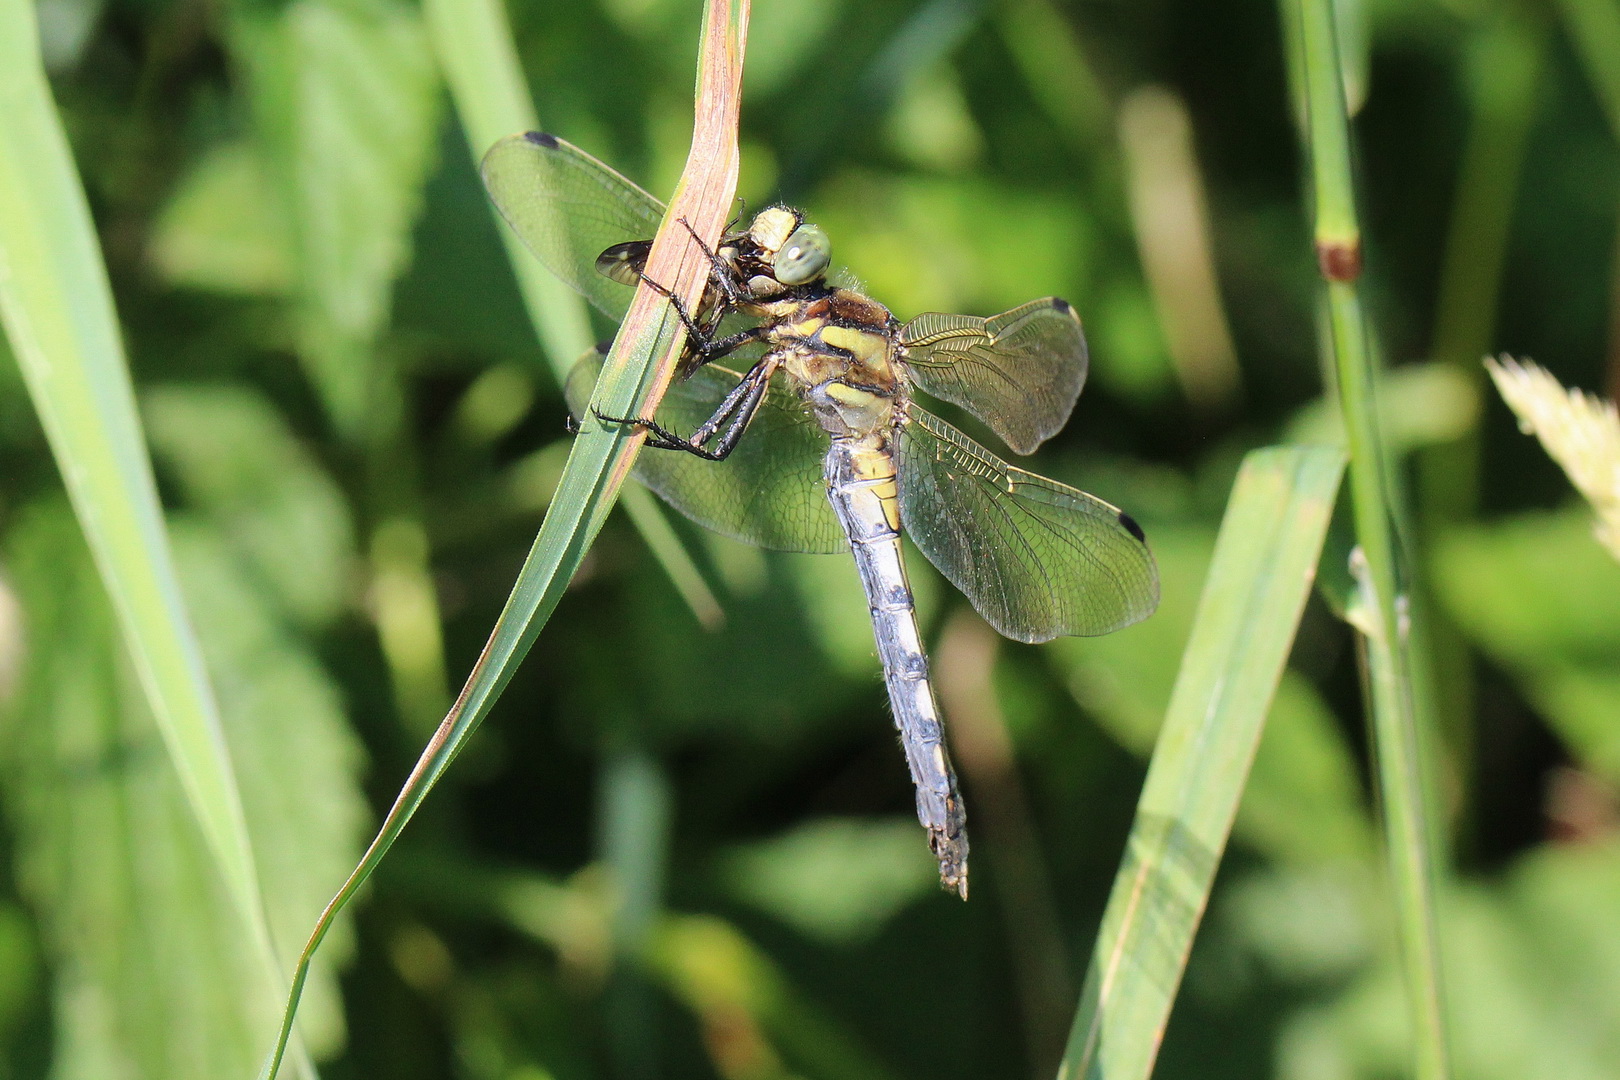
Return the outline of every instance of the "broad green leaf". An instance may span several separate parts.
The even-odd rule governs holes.
[[[203,660],[179,590],[150,465],[145,453],[116,315],[86,201],[39,60],[36,28],[27,0],[0,0],[0,315],[109,596],[135,671],[237,915],[262,979],[279,981],[236,781]]]
[[[263,580],[265,593],[300,623],[318,627],[337,617],[346,601],[354,568],[354,528],[341,490],[291,431],[266,398],[242,386],[170,385],[146,393],[143,408],[154,451],[175,478],[188,504],[206,514],[227,534],[251,570]]]
[[[1620,780],[1620,726],[1615,723],[1615,702],[1620,699],[1620,567],[1593,536],[1589,511],[1577,508],[1558,513],[1520,515],[1497,524],[1455,531],[1437,546],[1433,563],[1436,589],[1456,625],[1516,678],[1523,690],[1579,758],[1613,780]]]
[[[12,532],[6,563],[22,613],[24,659],[18,692],[0,732],[0,768],[18,842],[20,883],[38,914],[56,975],[58,1077],[185,1080],[248,1075],[264,1052],[279,994],[266,981],[218,877],[117,635],[116,624],[90,560],[64,507],[34,508]],[[254,763],[244,774],[243,803],[259,844],[256,851],[272,923],[285,943],[294,942],[352,856],[364,810],[356,782],[357,755],[332,686],[305,649],[282,631],[216,534],[194,526],[177,530],[177,556],[208,644],[208,662],[221,692],[226,737],[238,758]],[[335,1050],[343,1033],[332,955],[319,974],[303,1034],[318,1049]]]
[[[1365,857],[1373,852],[1376,841],[1355,757],[1326,701],[1309,680],[1292,669],[1283,672],[1249,776],[1233,832],[1246,843],[1292,866]]]
[[[500,138],[539,127],[539,119],[532,104],[501,0],[426,0],[423,10],[435,53],[447,83],[475,165]],[[497,223],[527,308],[559,386],[564,384],[577,358],[595,344],[583,299],[541,266],[512,231]],[[492,204],[489,213],[499,217]]]
[[[1149,1077],[1186,961],[1312,581],[1343,466],[1343,453],[1331,448],[1277,448],[1250,453],[1235,484],[1182,666],[1138,806],[1137,816],[1105,915],[1059,1076],[1138,1080]]]
[[[340,691],[295,627],[299,613],[275,587],[283,582],[262,572],[262,551],[252,541],[231,535],[232,518],[218,514],[219,526],[176,525],[176,542],[186,594],[205,634],[205,651],[221,697],[227,736],[235,759],[252,765],[241,770],[242,793],[278,952],[294,956],[308,929],[357,858],[372,816],[359,783],[364,754],[348,724]],[[300,1029],[311,1052],[325,1057],[341,1047],[343,1012],[336,975],[353,951],[348,919],[338,922],[336,940],[316,968]],[[267,1046],[268,1028],[254,1030],[254,1060],[237,1075],[248,1076]]]
[[[263,160],[269,164],[287,219],[292,225],[300,354],[338,430],[352,437],[366,426],[376,374],[370,349],[388,317],[392,284],[409,259],[411,231],[437,140],[439,86],[422,25],[414,10],[392,0],[296,0],[284,6],[252,7],[244,3],[231,11],[229,41],[236,60],[246,70]]]
[[[1234,832],[1247,843],[1282,859],[1316,861],[1365,852],[1371,841],[1356,762],[1327,705],[1310,681],[1291,670],[1283,672],[1244,793]],[[1176,667],[1192,632],[1200,584],[1206,580],[1214,542],[1214,535],[1202,526],[1149,527],[1149,539],[1161,572],[1161,604],[1151,619],[1119,633],[1096,639],[1062,638],[1046,646],[1074,697],[1122,746],[1143,757],[1152,752],[1177,676]]]
[[[213,291],[251,295],[285,295],[293,288],[294,260],[280,201],[275,197],[264,161],[254,144],[245,141],[219,144],[202,157],[180,184],[156,224],[148,254],[159,273],[174,285]]]
[[[873,935],[888,918],[907,905],[937,892],[937,871],[923,846],[917,843],[915,822],[909,819],[860,819],[824,818],[810,821],[784,834],[734,849],[724,858],[720,874],[735,895],[813,937],[833,944],[858,942]]]
[[[1448,1015],[1458,1074],[1476,1080],[1609,1080],[1620,1052],[1620,949],[1613,932],[1612,913],[1620,902],[1620,850],[1611,838],[1597,842],[1542,848],[1517,861],[1503,873],[1452,888],[1439,897],[1447,948]],[[1296,1014],[1285,1024],[1278,1041],[1278,1080],[1314,1080],[1319,1077],[1381,1077],[1405,1075],[1410,1068],[1410,1035],[1402,1021],[1404,991],[1387,927],[1387,908],[1374,881],[1337,881],[1309,896],[1296,884],[1276,880],[1269,902],[1251,904],[1246,919],[1252,936],[1265,941],[1269,965],[1297,979],[1314,973],[1293,968],[1293,958],[1339,951],[1348,926],[1384,947],[1331,996]],[[1289,937],[1278,938],[1274,927],[1256,921],[1291,908]]]

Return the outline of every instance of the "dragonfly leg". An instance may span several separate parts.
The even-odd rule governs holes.
[[[643,272],[638,272],[639,279],[650,288],[668,301],[682,323],[688,335],[688,347],[699,356],[704,355],[708,346],[713,340],[713,328],[700,326],[690,312],[683,300],[667,287],[656,281]]]
[[[676,219],[688,232],[710,263],[710,276],[712,283],[724,293],[731,306],[739,306],[747,302],[749,298],[739,283],[737,273],[734,267],[719,256],[692,227],[685,217]]]
[[[724,338],[711,338],[697,350],[703,364],[726,356],[743,346],[765,338],[769,328],[766,324],[744,330]]]
[[[723,461],[736,447],[762,401],[776,363],[762,359],[727,395],[711,417],[701,425],[690,438],[680,436],[647,417],[629,418],[611,417],[593,409],[596,418],[605,423],[629,424],[645,429],[650,436],[646,443],[647,448],[682,451],[712,461]],[[721,436],[709,446],[717,433]]]

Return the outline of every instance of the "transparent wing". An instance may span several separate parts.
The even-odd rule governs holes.
[[[903,528],[928,559],[968,598],[978,612],[1000,633],[1017,641],[1038,642],[1064,635],[1095,636],[1123,628],[1150,615],[1158,603],[1157,567],[1136,523],[1114,507],[1086,493],[1006,464],[945,422],[912,405],[900,439],[899,492]]]
[[[962,407],[989,426],[1015,452],[1028,455],[1065,425],[1084,383],[1088,366],[1088,353],[1079,318],[1069,303],[1055,297],[1033,301],[991,318],[927,312],[910,321],[900,332],[908,372],[915,385],[932,395]]]
[[[637,456],[632,475],[685,516],[714,531],[764,548],[829,554],[847,550],[847,541],[828,500],[822,469],[829,438],[811,418],[796,395],[775,384],[768,391],[742,439],[725,461],[711,461],[678,451],[644,448]],[[659,424],[686,436],[707,419],[742,376],[713,363],[671,384],[656,415]],[[579,361],[568,379],[566,396],[576,419],[584,414],[601,367],[602,353],[594,350]]]
[[[614,245],[651,238],[657,231],[665,206],[623,175],[566,141],[544,133],[532,132],[504,138],[487,152],[480,167],[484,183],[504,218],[540,261],[617,323],[625,317],[634,289],[597,271],[597,257]]]

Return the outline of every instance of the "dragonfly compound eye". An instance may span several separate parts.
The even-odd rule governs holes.
[[[830,241],[824,231],[813,225],[803,225],[795,230],[775,256],[772,266],[776,279],[785,285],[798,285],[810,282],[823,274],[830,262]]]

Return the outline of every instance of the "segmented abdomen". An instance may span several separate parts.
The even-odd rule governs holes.
[[[966,899],[968,844],[963,804],[946,748],[939,710],[935,703],[900,546],[894,461],[886,446],[862,446],[852,440],[835,438],[824,464],[831,502],[849,539],[868,600],[875,637],[896,724],[916,791],[917,812],[937,859],[942,883]]]

